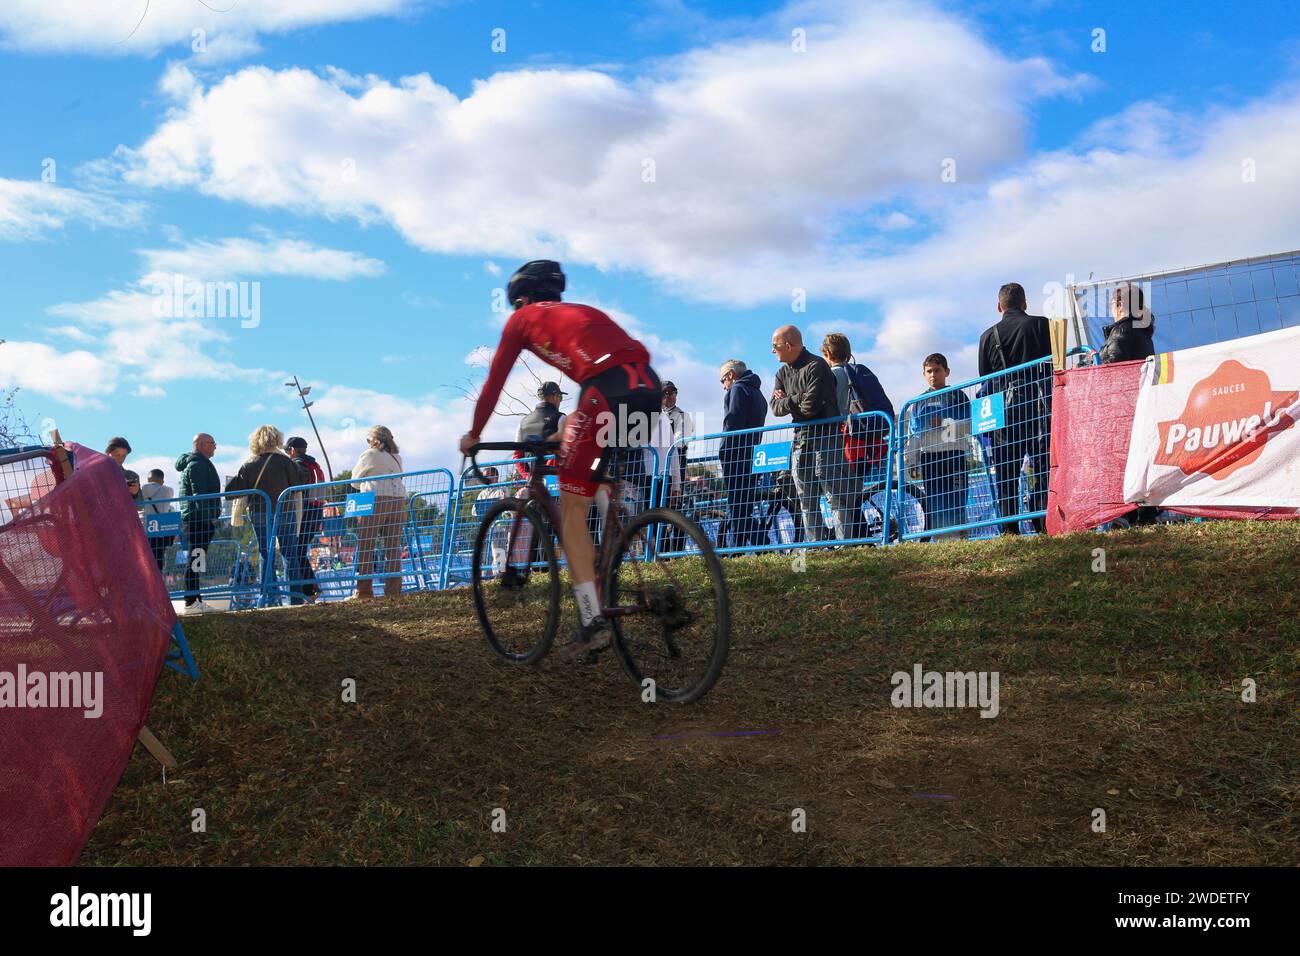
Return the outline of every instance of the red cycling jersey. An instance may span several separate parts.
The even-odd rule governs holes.
[[[631,337],[605,313],[590,306],[559,302],[541,302],[528,305],[518,310],[508,319],[492,361],[487,380],[476,405],[471,434],[479,436],[495,408],[506,379],[520,353],[526,349],[580,384],[618,365],[649,362],[649,353],[641,343]]]

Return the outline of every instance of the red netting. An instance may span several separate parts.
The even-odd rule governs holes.
[[[75,457],[75,472],[56,486],[48,457],[0,465],[0,865],[67,865],[76,859],[98,820],[130,756],[160,672],[176,618],[120,468],[113,460],[84,447],[69,445]]]

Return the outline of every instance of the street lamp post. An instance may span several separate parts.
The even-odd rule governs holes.
[[[330,481],[334,480],[327,452],[324,446],[310,409],[314,402],[308,402],[306,396],[311,392],[311,386],[303,387],[295,374],[292,382],[285,382],[286,387],[292,387],[296,389],[310,422],[319,447],[325,460],[327,473]]]

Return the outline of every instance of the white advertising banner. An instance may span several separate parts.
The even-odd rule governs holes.
[[[1134,416],[1124,480],[1124,500],[1128,503],[1165,506],[1217,506],[1300,507],[1300,407],[1300,328],[1275,331],[1186,350],[1159,354],[1146,360]]]

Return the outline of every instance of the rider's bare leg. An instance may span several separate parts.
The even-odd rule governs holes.
[[[560,505],[562,527],[561,531],[562,543],[568,561],[570,575],[575,586],[595,582],[595,548],[586,522],[593,499],[562,491]]]

